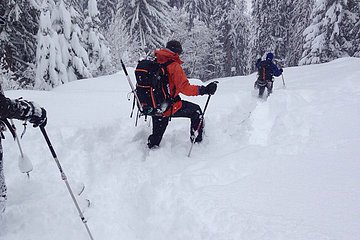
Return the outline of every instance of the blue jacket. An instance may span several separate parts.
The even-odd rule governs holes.
[[[256,62],[256,66],[259,71],[261,66],[264,63],[268,64],[270,67],[270,72],[269,74],[273,75],[270,77],[274,76],[278,77],[279,76],[282,74],[282,69],[279,69],[272,61],[268,59],[269,60],[265,60],[261,61],[260,59]]]

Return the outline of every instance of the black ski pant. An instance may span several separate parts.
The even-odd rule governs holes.
[[[271,80],[269,80],[265,83],[267,84],[261,85],[260,84],[258,85],[259,89],[259,97],[263,97],[263,95],[266,87],[267,89],[268,96],[272,93],[273,85],[273,81]]]
[[[181,117],[186,118],[190,118],[191,122],[190,127],[190,140],[194,139],[194,133],[198,128],[202,117],[202,112],[200,107],[196,104],[186,101],[182,100],[182,106],[176,113],[171,116],[171,118],[177,118]],[[152,148],[159,145],[161,141],[169,122],[169,117],[161,117],[153,116],[152,119],[153,124],[152,133],[148,139],[148,148]],[[203,126],[203,121],[199,129],[198,134],[194,142],[202,142]]]

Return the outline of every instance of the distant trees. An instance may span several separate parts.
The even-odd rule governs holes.
[[[119,5],[119,10],[123,19],[123,23],[125,24],[126,28],[133,41],[139,42],[143,49],[146,47],[152,48],[161,47],[164,43],[164,38],[169,35],[170,31],[169,26],[172,21],[169,15],[170,11],[170,8],[166,0],[134,0],[130,1],[122,1]]]
[[[344,56],[358,56],[359,50],[359,18],[360,13],[359,8],[359,3],[353,0],[346,1],[344,0],[321,0],[316,2],[315,7],[311,15],[311,23],[304,32],[305,39],[304,50],[300,64],[310,64],[326,62]]]
[[[351,56],[360,57],[360,3],[356,0],[315,0],[286,0],[282,1],[270,0],[252,0],[251,9],[247,9],[245,0],[178,0],[130,0],[1,0],[0,6],[0,80],[6,88],[30,88],[47,89],[71,81],[107,74],[115,70],[120,70],[120,58],[133,67],[138,59],[156,48],[163,47],[169,39],[178,39],[183,45],[184,53],[181,57],[184,61],[184,68],[188,76],[204,80],[220,77],[247,74],[254,70],[254,62],[271,50],[275,55],[275,60],[282,66],[294,66],[299,64],[309,64],[325,62],[343,56]]]

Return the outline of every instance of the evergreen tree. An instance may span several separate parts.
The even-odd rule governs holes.
[[[214,37],[218,34],[217,30],[195,18],[193,24],[194,26],[190,31],[188,27],[190,23],[189,13],[183,10],[178,10],[174,9],[171,15],[176,16],[174,24],[171,28],[174,29],[171,37],[166,40],[177,39],[182,43],[184,52],[182,56],[181,56],[184,62],[184,69],[188,77],[200,79],[204,81],[221,76],[223,72],[223,64],[225,55],[223,51],[223,45],[218,38]]]
[[[115,22],[116,21],[115,16],[117,12],[117,8],[119,4],[119,0],[98,0],[98,8],[100,13],[99,17],[100,21],[100,28],[104,31],[106,31],[110,28],[111,24]]]
[[[79,79],[91,77],[89,56],[87,52],[84,48],[80,28],[77,24],[79,14],[71,7],[68,11],[68,6],[64,0],[48,0],[43,3],[40,20],[40,26],[38,36],[38,43],[36,56],[37,60],[37,64],[35,84],[35,88],[40,89],[49,89],[55,86]]]
[[[291,9],[289,17],[289,31],[288,44],[285,63],[286,66],[296,66],[301,58],[303,50],[303,46],[305,41],[303,34],[304,30],[310,25],[311,21],[310,17],[314,4],[314,0],[305,0],[301,1],[293,0],[291,2]]]
[[[341,27],[339,35],[342,36],[342,40],[340,36],[339,41],[344,51],[350,56],[360,57],[360,2],[355,0],[347,0],[344,5],[343,10],[342,24],[338,27]]]
[[[93,76],[97,76],[109,72],[111,68],[111,63],[109,49],[106,44],[104,36],[100,33],[99,26],[100,21],[98,17],[99,17],[99,12],[97,6],[97,0],[88,0],[88,8],[85,14],[87,17],[85,20],[85,26],[83,35],[87,45],[87,52],[89,57],[90,63],[90,69]]]
[[[116,70],[121,70],[121,64],[120,60],[122,60],[128,65],[132,66],[136,66],[137,61],[145,54],[141,50],[140,43],[132,39],[123,19],[119,11],[116,16],[113,20],[105,34],[107,40],[108,40],[111,51],[112,61],[114,66]]]
[[[254,23],[253,29],[252,44],[252,54],[251,54],[253,58],[264,56],[268,52],[273,52],[275,56],[277,61],[284,65],[285,60],[288,38],[289,20],[288,22],[289,10],[290,10],[288,1],[264,0],[252,0],[252,15]]]
[[[38,40],[38,45],[36,57],[37,57],[37,66],[35,84],[35,89],[49,89],[60,84],[68,82],[66,67],[62,61],[62,52],[57,33],[52,27],[52,16],[58,15],[56,6],[54,0],[47,0],[44,4],[41,11],[39,27]],[[61,27],[56,25],[61,22],[55,20],[54,24],[57,28],[61,29]]]
[[[232,28],[231,21],[230,17],[235,16],[230,14],[235,7],[235,0],[223,1],[219,0],[213,1],[214,5],[213,4],[214,8],[210,10],[212,18],[208,23],[209,25],[213,25],[215,30],[216,29],[220,32],[214,36],[223,44],[223,52],[225,53],[225,57],[222,63],[220,64],[224,66],[224,72],[221,74],[224,76],[231,76],[231,68],[233,67],[232,62],[234,50],[234,44],[231,40],[230,36],[230,32]]]
[[[209,20],[211,17],[212,10],[214,7],[214,2],[210,0],[184,0],[184,2],[183,7],[188,14],[189,30],[194,27],[194,20],[197,19],[208,24],[209,24]]]
[[[312,20],[311,24],[304,32],[306,40],[302,57],[300,64],[310,64],[327,62],[340,57],[347,56],[352,56],[355,54],[357,46],[352,46],[356,42],[354,33],[359,17],[359,6],[355,1],[339,0],[318,0],[312,13]]]
[[[214,8],[210,11],[212,12],[210,22],[219,32],[215,35],[223,45],[223,51],[225,55],[224,61],[222,63],[224,71],[221,74],[221,76],[228,76],[236,74],[244,74],[246,71],[247,52],[248,48],[247,46],[248,28],[248,19],[245,14],[246,8],[246,4],[244,0],[238,0],[224,1],[218,0],[214,2]]]
[[[224,46],[228,46],[228,49],[224,48],[226,52],[228,58],[230,58],[230,61],[226,62],[225,67],[226,70],[227,63],[231,67],[230,71],[232,75],[241,75],[249,73],[251,68],[248,65],[248,58],[250,50],[249,46],[250,34],[250,16],[246,12],[246,3],[242,0],[237,0],[233,10],[229,12],[230,31],[228,34],[228,40],[229,44]],[[227,69],[227,76],[229,73]]]
[[[359,14],[355,14],[356,16],[354,19],[354,26],[349,32],[353,38],[352,43],[352,45],[353,49],[351,50],[353,54],[354,57],[360,57],[360,13],[360,2],[356,3],[356,0],[353,7],[353,12]]]
[[[132,39],[140,43],[143,49],[145,49],[145,47],[154,48],[162,46],[164,43],[164,38],[169,35],[170,31],[169,26],[173,20],[169,17],[170,8],[166,0],[133,0],[131,1],[123,1],[120,6],[120,12],[123,14],[126,27],[129,29],[129,32]]]
[[[14,74],[10,68],[9,68],[7,60],[7,56],[4,54],[0,59],[0,86],[2,90],[2,91],[10,89],[15,89],[19,88],[19,84],[14,80],[16,79]]]
[[[33,81],[35,57],[36,45],[36,34],[38,30],[38,20],[39,12],[36,8],[36,1],[20,0],[15,1],[13,0],[0,0],[0,28],[1,32],[0,39],[0,56],[5,56],[7,63],[7,69],[13,73],[14,78],[18,85],[15,87],[31,87]]]

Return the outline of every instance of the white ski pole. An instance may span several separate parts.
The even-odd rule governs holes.
[[[13,120],[11,119],[10,121],[15,133],[15,137],[18,147],[19,147],[20,155],[18,159],[18,164],[19,168],[22,173],[26,173],[30,178],[29,173],[33,170],[33,166],[32,163],[29,158],[25,155],[22,149],[18,135],[17,135],[15,126]]]
[[[18,165],[19,169],[22,173],[26,173],[28,177],[30,177],[29,172],[33,171],[33,167],[32,163],[29,158],[25,155],[21,146],[19,138],[16,132],[16,128],[14,123],[12,119],[10,119],[11,124],[7,119],[3,119],[3,121],[7,126],[13,135],[14,139],[17,143],[20,153],[20,155],[18,159]]]

